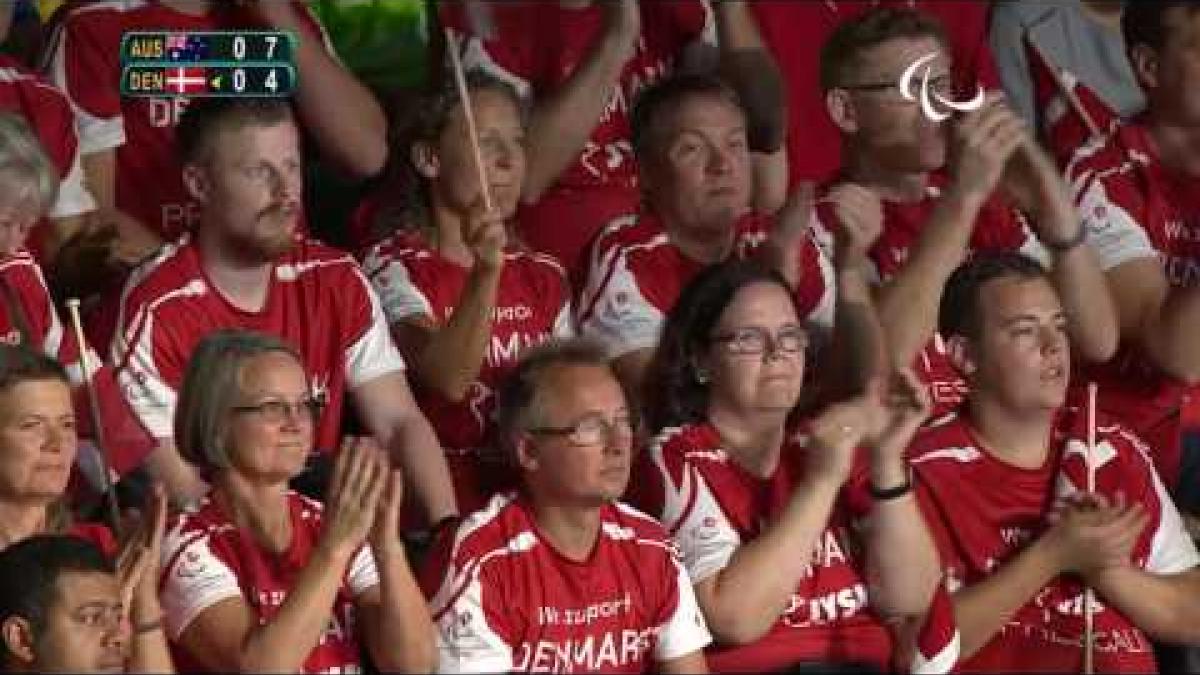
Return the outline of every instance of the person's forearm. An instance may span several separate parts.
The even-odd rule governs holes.
[[[144,597],[135,597],[130,618],[130,654],[126,666],[126,673],[174,673],[174,667],[163,626],[163,612],[156,595],[150,594]]]
[[[319,544],[313,549],[312,556],[288,591],[286,598],[273,618],[267,623],[254,627],[247,635],[237,656],[237,663],[239,672],[298,672],[312,650],[317,647],[332,615],[333,605],[352,552],[329,551]]]
[[[373,177],[383,169],[387,156],[387,121],[382,109],[372,93],[326,52],[322,39],[297,19],[293,24],[275,27],[297,32],[300,38],[297,44],[296,59],[298,84],[295,99],[305,131],[313,138],[322,155],[339,168],[359,178]]]
[[[1145,325],[1138,328],[1138,337],[1153,361],[1170,375],[1188,384],[1200,382],[1200,340],[1195,339],[1200,332],[1200,288],[1172,288],[1161,308],[1148,317]]]
[[[883,331],[874,307],[864,273],[865,260],[839,261],[835,271],[837,283],[837,301],[834,318],[831,362],[835,364],[828,382],[839,383],[841,388],[826,394],[834,400],[862,395],[869,381],[886,373],[887,347],[884,340]]]
[[[782,148],[785,136],[786,120],[785,88],[782,75],[771,53],[765,45],[755,20],[746,3],[740,0],[723,0],[712,4],[715,15],[720,53],[720,70],[725,79],[737,91],[746,113],[747,133],[750,149],[760,153],[774,153]]]
[[[382,551],[377,548],[373,550],[380,579],[381,604],[378,620],[370,622],[366,629],[370,634],[373,662],[384,672],[430,672],[436,665],[435,631],[426,602],[413,575],[401,545],[397,539],[394,550]]]
[[[954,613],[961,637],[960,659],[970,658],[991,640],[1015,613],[1060,573],[1060,566],[1055,560],[1044,537],[1036,540],[1025,550],[998,568],[988,578],[961,589],[953,594]]]
[[[937,313],[944,286],[955,268],[963,261],[983,199],[979,196],[962,195],[950,188],[941,198],[909,254],[907,261],[890,281],[881,286],[876,297],[876,306],[890,352],[891,362],[903,367],[910,365],[932,337],[936,329]]]
[[[1073,344],[1084,358],[1095,363],[1103,363],[1113,356],[1118,346],[1120,332],[1115,304],[1108,290],[1107,281],[1092,249],[1084,242],[1069,249],[1053,254],[1050,274],[1069,319],[1068,330]],[[1070,238],[1084,226],[1073,205],[1065,201],[1033,217],[1058,222],[1044,223],[1049,231],[1063,233]]]
[[[424,385],[437,391],[452,401],[461,401],[478,375],[485,358],[491,336],[492,323],[502,266],[477,263],[470,272],[449,321],[429,339],[421,350],[414,364],[417,376]]]
[[[454,490],[444,452],[426,418],[414,405],[407,412],[403,419],[399,420],[389,437],[375,434],[383,446],[389,448],[394,461],[398,462],[403,471],[408,489],[413,490],[418,502],[423,506],[430,525],[435,524],[447,517],[459,515]]]
[[[699,595],[710,630],[720,643],[747,644],[764,636],[787,606],[806,567],[815,564],[812,555],[815,544],[827,526],[840,485],[831,482],[813,480],[798,484],[787,504],[776,520],[768,525],[758,537],[741,545],[725,567],[716,576],[710,599]]]
[[[557,181],[559,177],[578,157],[591,135],[614,91],[626,63],[634,51],[634,39],[619,32],[607,32],[598,37],[595,45],[559,89],[535,102],[527,132],[527,167],[521,198],[527,203],[535,203]]]
[[[933,593],[942,576],[939,554],[917,503],[914,491],[900,497],[875,502],[866,530],[867,567],[871,584],[871,600],[877,611],[886,616],[919,616],[927,611]],[[871,463],[871,483],[878,488],[885,489],[901,485],[911,479],[907,463],[889,452],[886,457],[874,456]]]
[[[208,492],[208,486],[200,476],[195,466],[184,460],[170,439],[159,439],[159,445],[146,457],[145,464],[151,475],[163,484],[170,502],[177,507],[183,507],[196,503]]]
[[[1188,572],[1169,576],[1153,574],[1130,566],[1108,569],[1090,578],[1102,602],[1118,610],[1134,624],[1151,636],[1163,641],[1187,644],[1200,644],[1200,570],[1194,569]]]

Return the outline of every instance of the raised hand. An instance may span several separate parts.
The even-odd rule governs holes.
[[[865,259],[871,247],[881,234],[883,225],[883,211],[881,201],[875,193],[859,185],[851,183],[841,183],[832,188],[823,201],[831,203],[837,223],[834,232],[838,257],[845,260],[856,260]]]
[[[502,265],[504,248],[507,242],[506,223],[496,210],[486,211],[480,199],[472,208],[469,214],[464,235],[464,242],[470,250],[477,264],[482,264],[492,268],[498,268]]]
[[[872,408],[879,405],[868,396],[864,396],[827,406],[810,424],[810,438],[807,458],[809,475],[815,479],[841,485],[848,477],[853,465],[856,449],[865,438],[877,413]]]
[[[927,388],[908,367],[895,370],[888,386],[879,391],[884,412],[884,418],[873,440],[873,446],[877,456],[902,458],[913,436],[927,418],[932,408],[932,402]]]
[[[167,498],[165,490],[161,484],[155,484],[148,501],[117,556],[116,566],[122,604],[127,616],[137,623],[162,617],[158,599],[158,589],[162,541],[164,536],[167,517]]]
[[[346,437],[341,445],[326,499],[322,533],[320,543],[330,554],[347,561],[365,541],[375,521],[378,504],[389,476],[387,458],[372,437]]]
[[[952,188],[981,200],[988,198],[996,188],[1013,154],[1029,137],[1023,121],[1004,104],[998,94],[990,94],[981,108],[966,114],[953,124],[951,134],[951,162],[954,181]]]
[[[378,503],[375,519],[370,536],[370,543],[376,557],[404,552],[399,536],[400,512],[404,496],[404,484],[401,472],[395,469],[388,470],[387,485]]]

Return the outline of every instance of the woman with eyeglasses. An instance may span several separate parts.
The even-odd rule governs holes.
[[[707,269],[684,292],[669,316],[650,371],[646,393],[650,431],[658,433],[635,472],[634,502],[661,520],[678,545],[715,643],[706,652],[713,671],[776,671],[811,663],[824,669],[890,670],[894,646],[884,621],[892,619],[919,619],[926,612],[939,577],[937,556],[912,495],[902,451],[928,411],[919,386],[907,377],[885,398],[880,386],[872,383],[865,394],[828,406],[806,420],[798,407],[804,386],[809,333],[800,322],[794,298],[781,276],[751,263],[727,263]],[[856,273],[852,266],[838,265],[841,276]],[[839,323],[853,314],[839,306]],[[862,519],[868,525],[861,533],[851,525]],[[855,457],[861,445],[869,463]]]
[[[205,337],[193,354],[184,377],[175,422],[175,438],[182,456],[198,467],[213,489],[199,504],[177,515],[169,526],[161,591],[167,631],[182,671],[263,672],[360,672],[363,646],[381,671],[428,671],[433,665],[433,633],[429,615],[398,538],[402,483],[381,449],[367,439],[346,439],[339,453],[324,506],[289,489],[287,481],[302,471],[314,444],[314,429],[322,405],[312,395],[296,351],[273,336],[245,331],[220,331]]]

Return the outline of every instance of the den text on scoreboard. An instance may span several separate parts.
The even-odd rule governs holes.
[[[268,31],[145,32],[126,32],[121,45],[122,73],[121,88],[124,96],[189,96],[287,97],[293,93],[297,83],[294,62],[296,50],[295,36],[289,32]]]

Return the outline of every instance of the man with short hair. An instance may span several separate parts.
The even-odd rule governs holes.
[[[177,501],[196,497],[204,488],[192,468],[181,460],[171,441],[177,390],[192,349],[206,333],[225,327],[257,330],[283,338],[299,351],[314,393],[328,404],[317,430],[317,446],[327,452],[337,448],[344,394],[351,393],[364,426],[399,462],[431,524],[457,513],[443,454],[427,422],[414,403],[404,376],[404,363],[391,340],[380,303],[353,258],[304,238],[298,230],[303,170],[297,127],[287,101],[209,99],[192,104],[178,130],[185,183],[203,210],[195,234],[186,234],[133,273],[123,293],[118,332],[111,353],[126,395],[148,429],[162,442],[151,458],[150,468],[166,483]]]
[[[654,519],[617,501],[629,480],[634,430],[631,411],[602,350],[582,340],[546,343],[529,351],[498,393],[497,426],[524,480],[524,490],[495,496],[487,507],[469,516],[435,556],[426,585],[439,634],[440,672],[708,672],[702,650],[711,640],[688,578],[665,531]]]
[[[7,547],[0,554],[0,661],[5,672],[70,672],[81,673],[126,672],[127,667],[134,672],[173,672],[160,617],[127,616],[117,576],[111,564],[93,543],[70,535],[38,535]],[[150,574],[156,578],[157,559]]]
[[[840,26],[822,49],[821,74],[827,108],[843,139],[843,170],[835,185],[857,185],[870,191],[882,202],[884,231],[869,253],[878,284],[877,305],[892,363],[910,365],[930,387],[935,417],[962,402],[966,384],[948,362],[944,342],[935,332],[937,305],[945,280],[964,258],[981,251],[1021,251],[1052,263],[1052,277],[1073,321],[1070,328],[1083,358],[1104,361],[1116,350],[1116,322],[1101,272],[1084,238],[1067,188],[1049,158],[1033,142],[1020,120],[997,98],[989,96],[977,104],[954,100],[949,51],[944,30],[934,18],[912,9],[876,9]],[[816,233],[824,248],[830,248],[828,231],[835,216],[819,194]],[[923,62],[923,76],[905,82],[904,73]]]
[[[958,670],[966,672],[1081,672],[1085,649],[1092,649],[1095,672],[1154,672],[1156,666],[1148,637],[1200,644],[1200,557],[1150,460],[1147,446],[1125,427],[1102,414],[1091,424],[1087,410],[1064,405],[1072,363],[1066,313],[1046,272],[1033,260],[1012,252],[980,255],[954,272],[941,299],[939,326],[954,364],[971,384],[965,405],[920,432],[909,449],[919,500],[941,553],[962,642]],[[1095,589],[1093,644],[1083,643],[1085,591]]]
[[[1195,84],[1200,67],[1192,46],[1200,39],[1200,5],[1186,1],[1147,0],[1125,4],[1122,24],[1128,57],[1148,103],[1145,113],[1119,126],[1115,133],[1079,148],[1067,169],[1091,245],[1100,261],[1119,314],[1121,347],[1117,357],[1104,367],[1088,371],[1087,376],[1099,382],[1099,407],[1124,419],[1150,443],[1157,468],[1184,512],[1200,513],[1200,451],[1181,448],[1181,429],[1199,424],[1194,406],[1188,407],[1200,377],[1200,259],[1200,237],[1195,230],[1200,217],[1200,91]]]
[[[753,183],[746,119],[737,93],[717,78],[700,75],[676,75],[647,88],[639,97],[631,114],[632,136],[645,204],[640,214],[616,220],[601,231],[589,248],[586,280],[575,308],[580,333],[601,343],[614,361],[614,368],[629,391],[637,391],[663,323],[683,288],[704,266],[751,254],[775,234],[803,230],[808,208],[787,208],[775,219],[751,211]],[[831,327],[835,298],[832,265],[803,232],[783,244],[795,258],[789,278],[796,281],[799,304],[805,317],[826,328]]]

